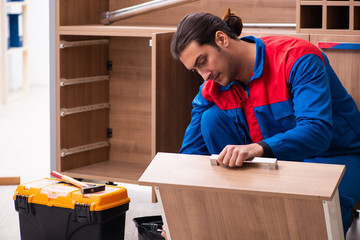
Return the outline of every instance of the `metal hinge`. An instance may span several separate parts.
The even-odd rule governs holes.
[[[107,61],[106,66],[107,64],[107,70],[112,70],[112,61],[108,60],[110,61]]]
[[[108,128],[107,131],[107,137],[110,138],[112,137],[112,132],[113,134],[112,128]]]

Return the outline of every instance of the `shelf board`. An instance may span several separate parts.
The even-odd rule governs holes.
[[[339,29],[331,29],[313,28],[300,28],[298,32],[299,33],[317,34],[331,34],[348,35],[358,35],[360,34],[360,30]]]
[[[317,33],[322,32],[322,33],[324,32],[322,28],[300,28],[299,31],[299,33]]]
[[[307,6],[322,6],[322,1],[301,1],[300,4],[302,6],[306,5]]]
[[[98,24],[100,25],[85,25],[63,26],[59,26],[59,35],[80,35],[103,36],[116,36],[137,37],[151,37],[155,33],[175,32],[176,28],[174,27],[152,27],[130,26],[107,26]]]
[[[139,163],[132,163],[116,161],[106,161],[99,163],[90,165],[61,172],[64,174],[75,178],[89,179],[103,181],[121,182],[124,183],[138,184],[138,180],[149,164]]]
[[[116,36],[139,37],[152,37],[152,33],[169,32],[174,32],[177,28],[167,27],[159,27],[125,26],[107,26],[98,24],[100,25],[86,25],[64,26],[59,26],[59,35],[78,35],[101,36]],[[358,31],[345,32],[349,29],[326,29],[323,33],[331,33],[352,34],[357,34]],[[323,28],[300,28],[300,33],[318,33],[319,30],[323,32]],[[310,5],[317,5],[320,1],[301,1]],[[291,33],[295,30],[290,29],[288,30],[280,30],[284,33]],[[256,29],[247,28],[249,29],[244,28],[244,32],[250,32]],[[266,32],[266,30],[262,29],[261,32]],[[339,3],[339,1],[335,1],[334,3]],[[273,31],[273,29],[269,29],[269,31]]]
[[[252,33],[269,34],[274,34],[275,31],[278,34],[291,35],[296,34],[296,30],[295,26],[294,28],[246,28],[244,27],[242,31],[242,32],[241,36],[245,36],[246,33]]]
[[[350,6],[350,2],[348,1],[327,1],[326,4],[328,6]]]

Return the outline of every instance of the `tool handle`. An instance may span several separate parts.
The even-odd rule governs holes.
[[[272,169],[277,169],[278,165],[277,163],[277,159],[275,158],[270,158],[258,157],[254,157],[256,158],[251,158],[246,160],[244,163],[264,164],[268,164],[269,168]],[[210,157],[210,164],[215,166],[218,165],[219,165],[218,160],[218,154],[212,154]]]
[[[81,188],[86,187],[88,187],[88,185],[76,180],[76,179],[70,177],[62,174],[56,171],[53,171],[52,170],[51,175],[64,181],[72,184],[76,186]]]

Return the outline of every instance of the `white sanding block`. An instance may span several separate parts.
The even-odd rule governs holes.
[[[269,167],[269,169],[277,169],[278,167],[277,159],[275,158],[274,158],[256,157],[254,158],[252,158],[245,161],[245,163],[263,164],[267,164]],[[210,164],[213,166],[219,165],[218,160],[218,154],[212,154],[210,157]]]

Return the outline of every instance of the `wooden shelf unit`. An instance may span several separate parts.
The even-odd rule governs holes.
[[[28,72],[28,56],[27,41],[28,37],[27,28],[27,0],[16,2],[6,2],[6,0],[0,0],[0,26],[2,30],[0,34],[0,103],[6,103],[10,101],[27,92],[29,87]],[[10,27],[6,25],[9,23],[6,19],[8,14],[7,7],[21,7],[22,13],[22,18],[23,42],[22,47],[14,47],[8,48],[7,29]],[[8,81],[9,79],[8,65],[9,57],[13,54],[17,54],[20,53],[22,57],[22,80],[21,78],[22,84],[19,88],[9,91],[8,87],[9,85]]]
[[[53,106],[56,110],[56,169],[72,177],[105,181],[137,183],[139,178],[158,151],[179,152],[184,132],[190,120],[191,102],[202,82],[198,76],[186,70],[182,64],[172,58],[169,50],[171,41],[175,28],[131,26],[105,26],[98,23],[101,12],[108,11],[108,2],[101,0],[79,0],[74,1],[56,0],[56,102]],[[69,84],[64,85],[61,81],[65,79]],[[61,48],[62,43],[69,47]]]
[[[353,35],[360,34],[360,1],[356,0],[342,0],[338,1],[322,0],[315,1],[297,0],[296,16],[297,28],[297,32],[302,33],[314,33],[341,34],[339,35],[348,34]]]

